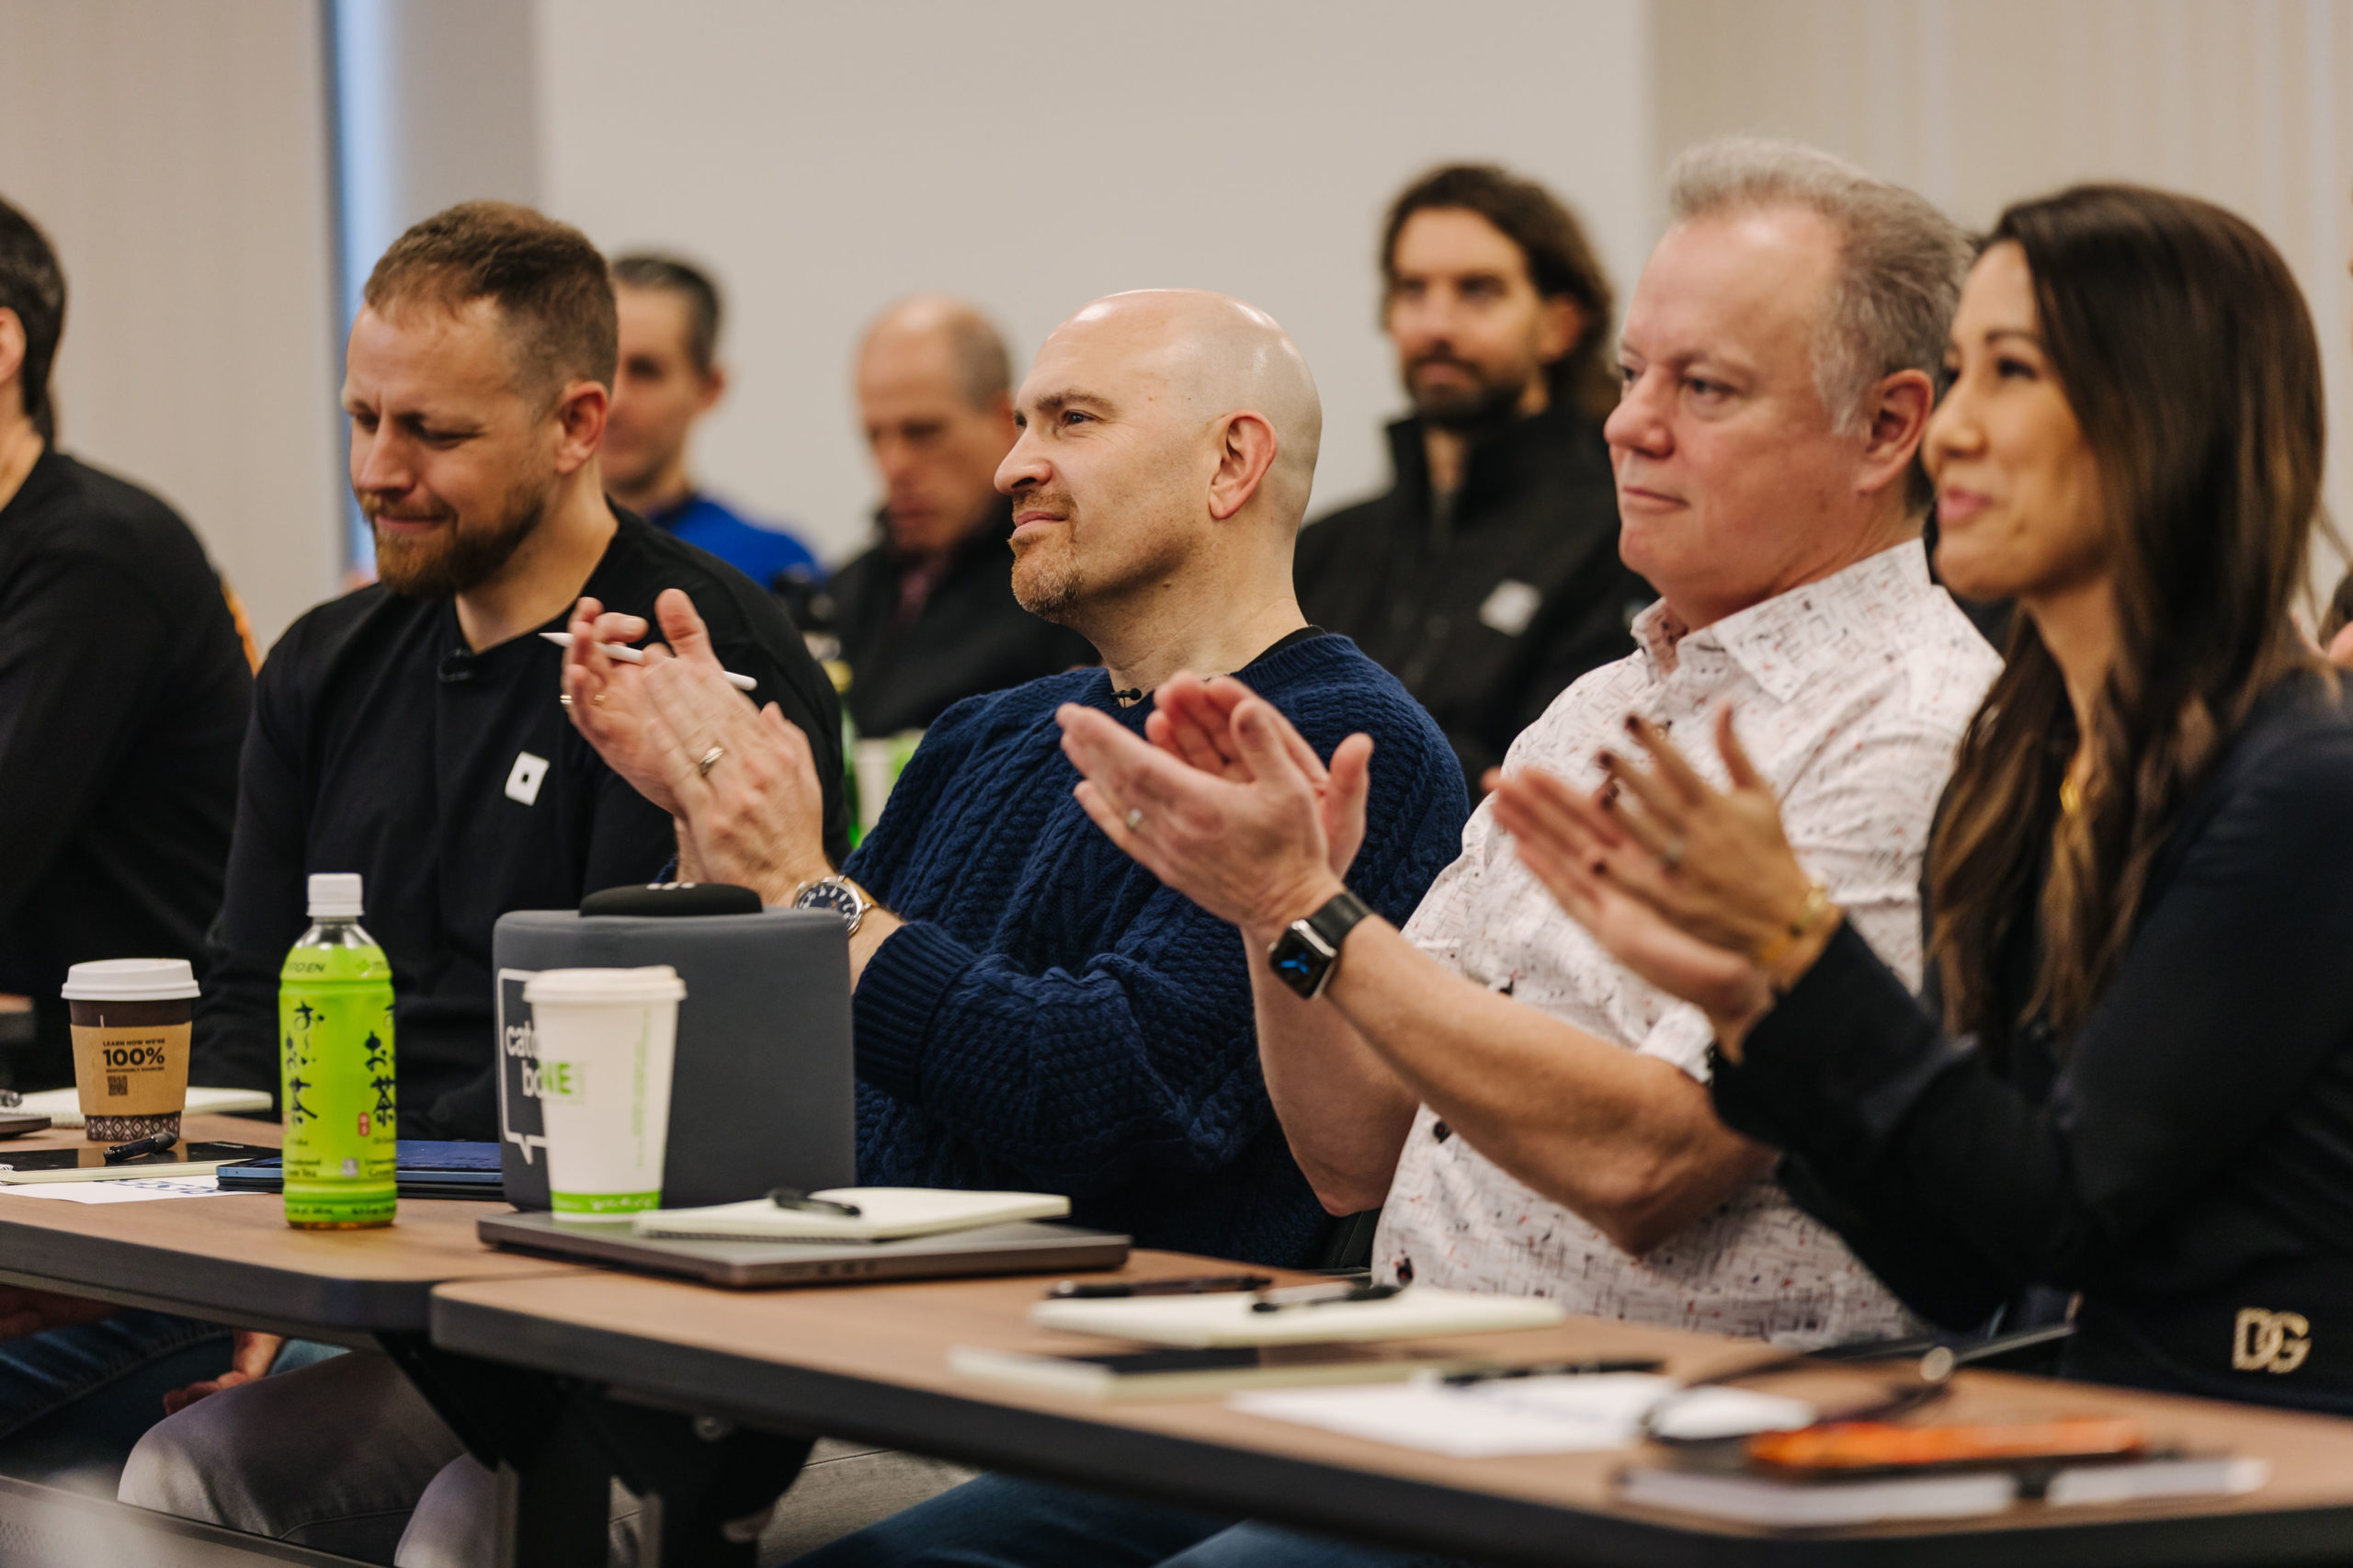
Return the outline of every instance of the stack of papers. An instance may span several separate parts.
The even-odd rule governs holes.
[[[817,1191],[807,1196],[857,1208],[858,1215],[782,1207],[766,1199],[708,1207],[645,1211],[633,1216],[632,1230],[638,1235],[675,1239],[762,1240],[814,1242],[889,1241],[952,1233],[1020,1221],[1060,1218],[1069,1214],[1069,1199],[1060,1195],[1017,1192],[965,1191],[904,1187],[844,1187]]]
[[[185,1114],[229,1114],[269,1110],[273,1101],[267,1092],[242,1089],[191,1087],[188,1090]],[[77,1089],[70,1087],[26,1094],[19,1106],[12,1108],[20,1115],[49,1115],[58,1128],[76,1128],[85,1125]]]
[[[1236,1394],[1228,1403],[1245,1413],[1449,1457],[1473,1459],[1521,1454],[1598,1451],[1631,1448],[1641,1436],[1643,1419],[1662,1399],[1676,1393],[1669,1431],[1680,1437],[1715,1430],[1794,1429],[1811,1424],[1816,1413],[1803,1402],[1733,1387],[1706,1387],[1678,1394],[1677,1380],[1653,1373],[1518,1378],[1454,1387],[1432,1379],[1404,1385]]]
[[[1046,1301],[1032,1309],[1031,1321],[1037,1327],[1180,1347],[1243,1346],[1413,1338],[1545,1327],[1562,1321],[1568,1315],[1560,1304],[1547,1300],[1479,1295],[1416,1284],[1383,1300],[1296,1306],[1270,1313],[1253,1311],[1255,1297],[1247,1293]]]
[[[7,1197],[63,1200],[87,1204],[106,1204],[219,1195],[216,1176],[205,1175],[153,1177],[135,1177],[101,1181],[71,1181],[8,1186]]]

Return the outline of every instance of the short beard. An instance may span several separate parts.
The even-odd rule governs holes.
[[[1052,552],[1035,547],[1016,555],[1010,578],[1014,595],[1023,609],[1042,619],[1056,624],[1068,624],[1066,617],[1083,595],[1082,578],[1067,543]]]
[[[1432,426],[1460,434],[1470,434],[1502,426],[1516,417],[1527,392],[1526,380],[1506,383],[1493,381],[1478,368],[1458,359],[1446,360],[1471,372],[1476,379],[1470,388],[1428,392],[1421,390],[1411,372],[1419,366],[1408,367],[1404,381],[1419,417]]]
[[[397,539],[375,529],[378,580],[393,594],[415,598],[449,598],[475,588],[500,572],[544,518],[554,490],[553,478],[520,481],[508,491],[496,515],[484,524],[469,525],[453,518],[430,541]]]

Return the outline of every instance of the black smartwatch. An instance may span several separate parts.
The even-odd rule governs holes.
[[[1353,893],[1344,890],[1305,918],[1292,923],[1268,950],[1268,960],[1276,975],[1302,998],[1313,999],[1321,993],[1336,966],[1342,944],[1354,926],[1375,913]]]

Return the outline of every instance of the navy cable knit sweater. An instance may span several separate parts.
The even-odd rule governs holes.
[[[1331,1223],[1292,1159],[1263,1085],[1245,952],[1237,931],[1161,883],[1103,836],[1072,797],[1078,775],[1061,751],[1055,709],[1070,701],[1101,710],[1140,734],[1152,704],[1118,708],[1102,669],[1069,672],[956,704],[926,733],[876,829],[843,869],[905,922],[874,954],[855,994],[859,1177],[864,1184],[1043,1190],[1069,1195],[1076,1221],[1129,1233],[1142,1244],[1293,1267],[1312,1260]],[[1401,923],[1457,850],[1467,809],[1460,767],[1441,732],[1395,679],[1338,635],[1279,646],[1237,675],[1286,715],[1322,757],[1359,729],[1375,739],[1367,837],[1347,880],[1381,915]]]

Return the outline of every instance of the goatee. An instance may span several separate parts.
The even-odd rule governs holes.
[[[551,479],[520,483],[508,492],[495,517],[484,522],[467,522],[450,516],[434,534],[417,540],[388,535],[378,523],[374,510],[367,507],[375,536],[378,580],[389,590],[404,597],[427,598],[453,597],[483,584],[498,573],[544,519],[554,490],[554,481]]]

